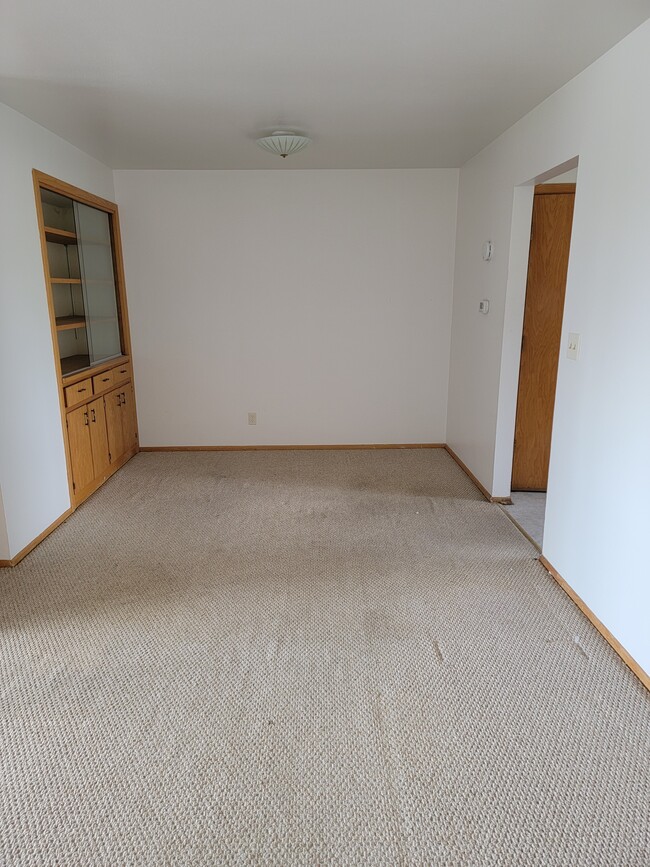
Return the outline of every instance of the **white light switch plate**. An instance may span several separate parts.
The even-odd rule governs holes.
[[[568,340],[567,354],[567,358],[574,360],[578,360],[580,345],[580,334],[576,333],[569,333]]]

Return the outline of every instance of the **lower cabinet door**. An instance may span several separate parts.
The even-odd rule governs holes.
[[[104,398],[102,397],[90,403],[87,408],[89,415],[89,426],[92,450],[94,473],[95,478],[105,474],[110,467],[111,457],[109,447]]]
[[[124,435],[123,430],[123,408],[122,403],[123,401],[122,394],[125,389],[119,388],[108,393],[104,398],[105,406],[106,426],[109,449],[113,463],[120,458],[125,451]]]
[[[134,393],[132,384],[128,383],[122,390],[122,419],[124,450],[129,451],[135,447],[137,442],[137,432],[135,408]]]
[[[73,411],[68,413],[66,417],[72,474],[75,490],[77,494],[91,483],[95,477],[90,429],[88,406],[84,405]]]

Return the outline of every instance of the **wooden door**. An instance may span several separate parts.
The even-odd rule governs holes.
[[[556,384],[575,193],[575,184],[549,185],[538,185],[535,190],[524,317],[515,435],[512,481],[512,490],[546,491],[547,485]]]
[[[93,462],[91,438],[89,427],[89,416],[88,407],[85,405],[67,414],[66,419],[74,491],[77,495],[92,482],[95,477]]]
[[[135,409],[134,392],[133,387],[131,383],[127,383],[123,388],[121,392],[122,400],[122,422],[124,451],[129,451],[135,447],[137,443],[137,429]]]
[[[108,393],[104,398],[105,404],[106,424],[110,455],[113,463],[122,456],[125,450],[123,429],[122,396],[123,389],[119,388]]]
[[[106,421],[104,398],[100,397],[88,405],[89,419],[89,426],[92,449],[94,473],[96,479],[109,471],[111,460]]]

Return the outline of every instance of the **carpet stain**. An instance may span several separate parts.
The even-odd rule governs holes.
[[[565,867],[644,867],[650,863],[650,696],[534,557],[535,551],[498,506],[489,503],[443,450],[139,453],[0,582],[0,865],[98,867],[318,865],[407,865]]]

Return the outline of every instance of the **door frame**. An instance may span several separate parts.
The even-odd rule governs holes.
[[[492,492],[493,496],[506,499],[510,497],[517,401],[528,267],[532,215],[535,186],[545,182],[578,167],[579,156],[575,156],[514,187],[504,315],[496,427]],[[570,254],[565,303],[565,310],[570,287],[571,259]],[[565,340],[566,323],[563,318],[561,347]]]
[[[535,203],[538,197],[549,195],[564,195],[574,197],[571,206],[571,223],[569,227],[569,240],[567,254],[567,266],[570,249],[573,209],[575,199],[576,183],[556,183],[550,182],[534,186],[533,205],[533,212],[531,216],[531,226],[529,250],[529,263],[524,304],[524,315],[522,323],[522,340],[520,346],[520,357],[516,412],[515,417],[515,436],[513,442],[513,462],[511,478],[511,492],[513,488],[512,480],[515,476],[515,459],[518,453],[516,436],[520,410],[520,396],[522,389],[522,366],[521,362],[524,351],[524,338],[523,331],[527,323],[531,324],[531,313],[529,306],[530,260],[533,248],[533,224],[535,217]],[[551,415],[551,426],[554,415],[557,380],[559,372],[559,356],[561,349],[561,336],[566,296],[566,277],[565,277],[562,301],[560,323],[560,341],[556,358],[556,367],[553,394],[553,405]],[[548,479],[544,488],[517,488],[518,491],[547,491]],[[552,442],[552,428],[548,437]],[[526,384],[530,387],[531,382],[528,377]],[[552,443],[548,442],[549,452]],[[539,421],[536,416],[535,422]]]

